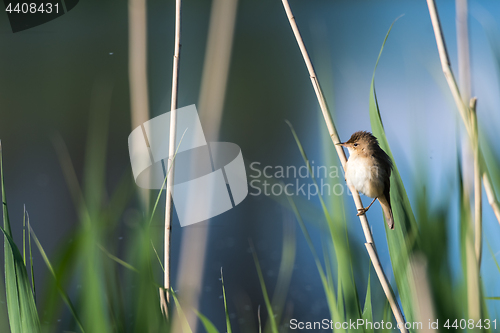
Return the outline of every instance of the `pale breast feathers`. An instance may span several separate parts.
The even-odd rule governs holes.
[[[386,176],[386,170],[373,160],[372,156],[351,156],[347,163],[346,174],[346,180],[349,186],[353,186],[356,190],[369,197],[377,197],[383,193],[385,185],[383,181]]]

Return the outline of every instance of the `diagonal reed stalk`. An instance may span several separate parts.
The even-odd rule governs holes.
[[[481,257],[482,240],[481,203],[481,175],[482,175],[489,201],[492,206],[497,218],[500,223],[500,211],[498,208],[498,201],[495,196],[487,170],[481,170],[481,154],[479,144],[477,127],[476,98],[471,98],[469,106],[466,101],[462,96],[452,71],[436,6],[434,0],[427,0],[427,3],[434,32],[443,72],[465,126],[474,154],[474,209],[475,231],[475,252],[472,248],[472,242],[469,237],[469,233],[466,237],[467,286],[467,292],[468,314],[469,318],[479,319],[481,314],[480,288],[479,284],[480,278],[479,274]],[[465,77],[471,76],[468,73],[470,66],[468,63],[463,64],[468,58],[468,50],[463,49],[468,45],[468,34],[466,24],[466,18],[463,17],[457,21],[457,25],[462,27],[457,27],[458,37],[462,39],[459,44],[460,59],[462,63],[459,69],[464,69],[466,73]],[[466,14],[467,10],[467,2],[462,1],[456,5],[458,11]],[[465,90],[465,96],[469,97],[470,82],[465,82],[463,86]],[[465,198],[471,197],[465,191]],[[469,199],[464,204],[468,204]]]
[[[344,149],[336,144],[341,142],[336,129],[318,80],[313,66],[293,15],[288,0],[282,0],[287,16],[303,57],[310,76],[311,81],[314,89],[331,138],[344,170],[347,160]],[[393,313],[398,323],[404,323],[405,321],[395,296],[381,265],[366,215],[360,215],[359,217],[363,230],[366,241],[365,245],[382,287],[391,307]],[[354,188],[350,188],[356,207],[359,209],[363,208],[362,202],[358,192]],[[400,332],[408,332],[404,326],[400,324]]]
[[[453,97],[470,139],[473,143],[474,131],[472,124],[471,117],[476,117],[476,111],[472,112],[463,101],[456,81],[452,71],[447,50],[446,48],[437,10],[434,0],[427,0],[430,15],[434,32],[438,50],[443,72]],[[491,206],[498,221],[500,224],[500,205],[491,182],[491,178],[487,169],[485,167],[480,173],[485,189],[487,195],[488,201]],[[479,159],[482,160],[482,155],[479,149]]]
[[[173,209],[173,204],[172,197],[174,174],[175,169],[173,160],[176,148],[176,115],[178,91],[179,57],[180,52],[181,24],[181,0],[176,0],[175,25],[175,41],[173,61],[171,104],[170,126],[169,139],[169,146],[168,169],[170,173],[167,178],[166,193],[165,223],[164,240],[164,288],[160,290],[160,298],[162,313],[168,318],[168,306],[170,294],[168,291],[171,287],[170,274],[170,257],[171,225]]]

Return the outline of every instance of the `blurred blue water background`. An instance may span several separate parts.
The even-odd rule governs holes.
[[[0,127],[10,212],[16,239],[21,240],[22,205],[26,204],[34,227],[49,256],[54,255],[58,244],[70,241],[64,236],[78,220],[51,140],[54,135],[60,135],[67,145],[78,175],[82,175],[92,90],[97,79],[110,78],[114,84],[110,118],[107,187],[113,189],[121,175],[130,168],[127,143],[130,126],[127,41],[127,3],[112,1],[82,1],[72,11],[56,20],[12,35],[5,15],[0,15]],[[462,125],[442,73],[426,3],[422,1],[291,1],[292,8],[331,108],[341,138],[346,139],[356,130],[370,130],[368,99],[371,76],[384,36],[393,20],[403,14],[393,28],[377,70],[376,83],[378,101],[388,139],[412,205],[418,189],[425,185],[432,207],[449,203],[450,243],[452,266],[458,281],[461,277],[458,222],[457,149],[461,141],[458,128]],[[258,161],[263,166],[302,166],[302,159],[284,119],[293,123],[310,159],[318,165],[324,163],[322,145],[325,126],[305,67],[280,1],[240,0],[220,140],[239,144],[247,163]],[[256,320],[257,305],[264,305],[247,239],[254,240],[269,290],[273,291],[280,262],[283,218],[296,223],[289,211],[272,199],[261,195],[248,197],[236,208],[208,222],[212,224],[207,252],[201,309],[219,328],[224,326],[224,316],[219,277],[220,266],[224,268],[231,317],[244,328],[250,325],[235,310],[237,303]],[[473,96],[478,96],[478,118],[484,135],[496,143],[500,126],[500,92],[498,64],[488,32],[500,37],[500,3],[488,1],[470,1],[470,35]],[[148,6],[148,52],[151,117],[169,111],[173,41],[173,2],[149,1]],[[210,2],[193,0],[184,2],[179,106],[196,104],[198,100],[210,9]],[[295,318],[306,322],[330,317],[317,270],[303,236],[297,227],[297,256],[289,296]],[[454,2],[437,1],[453,69],[457,71],[455,19]],[[368,267],[363,235],[352,202],[346,199],[351,243],[361,267]],[[368,215],[384,269],[391,271],[380,205],[375,204]],[[487,296],[500,296],[499,273],[486,246],[481,273]],[[498,260],[500,256],[499,225],[484,199],[484,234]],[[173,265],[174,287],[182,231],[175,219],[173,235]],[[49,276],[40,256],[35,252],[37,282],[40,286]],[[320,249],[322,231],[315,227],[316,221],[308,221],[313,239]],[[491,316],[499,318],[498,300],[488,302]],[[371,279],[375,297],[383,297],[378,281]],[[314,197],[306,206],[317,209],[321,218],[319,201]],[[127,246],[127,229],[123,226],[120,242]],[[123,218],[136,214],[138,207],[130,207]],[[1,293],[2,307],[6,297]]]

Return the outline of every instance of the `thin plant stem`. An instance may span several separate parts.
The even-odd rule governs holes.
[[[221,124],[230,64],[237,12],[238,0],[214,0],[211,4],[211,9],[203,70],[198,106],[199,115],[205,136],[209,142],[217,141]],[[179,299],[184,308],[197,309],[200,301],[202,283],[210,224],[193,228],[186,228],[181,236],[179,266],[177,270],[177,287],[181,292]],[[198,316],[194,311],[186,311],[186,317],[193,332],[197,332],[197,326],[199,321]],[[173,319],[172,332],[182,332],[182,323],[176,315]],[[213,198],[206,198],[208,206]]]
[[[455,78],[452,72],[448,54],[441,29],[441,26],[434,0],[427,0],[429,10],[436,41],[443,72],[449,86],[451,92],[463,121],[468,132],[470,133],[469,111],[463,101]]]
[[[416,282],[412,286],[411,291],[412,295],[415,300],[414,310],[417,321],[422,323],[431,322],[435,322],[436,316],[433,302],[432,291],[427,273],[428,271],[428,264],[426,258],[420,253],[411,256],[409,262],[407,270],[408,278]],[[423,329],[422,332],[437,332],[440,330],[429,327],[427,329]]]
[[[473,147],[475,156],[474,160],[475,186],[476,197],[475,202],[475,211],[481,208],[481,197],[476,193],[481,192],[481,187],[480,178],[481,178],[479,142],[474,140],[476,136],[473,132],[477,132],[476,101],[474,98],[468,107],[462,98],[456,81],[452,71],[447,50],[445,44],[438,13],[434,0],[427,0],[428,7],[443,71],[448,84],[464,124],[471,143]],[[468,229],[466,237],[467,288],[468,316],[476,320],[480,318],[479,271],[479,259],[472,246],[472,241],[469,236],[473,232]],[[481,214],[475,215],[476,235],[482,232],[476,228],[481,228]],[[486,171],[484,172],[485,188],[491,188],[491,184],[486,184],[490,181]],[[471,201],[468,193],[464,188],[465,198],[464,205],[468,205]],[[498,203],[494,196],[489,202]],[[500,214],[497,217],[500,223]],[[495,193],[491,190],[490,195]],[[498,208],[493,207],[495,212]]]
[[[472,142],[474,158],[474,210],[475,232],[475,251],[477,260],[478,268],[481,266],[482,252],[482,184],[480,164],[479,142],[477,121],[476,106],[477,98],[472,98],[470,103],[471,117],[471,122],[473,133],[473,142]]]
[[[468,0],[456,0],[456,19],[457,41],[459,84],[463,103],[468,103],[471,97],[471,84],[469,44],[468,23]]]
[[[166,195],[165,223],[164,242],[164,289],[160,291],[161,309],[165,317],[168,317],[168,306],[170,295],[167,291],[170,290],[171,285],[170,272],[170,259],[171,253],[170,249],[171,241],[171,224],[173,208],[173,203],[172,198],[174,174],[175,170],[173,160],[176,148],[176,116],[178,89],[179,59],[180,52],[181,26],[181,0],[176,0],[175,27],[175,41],[173,61],[171,104],[169,141],[169,147],[168,168],[170,173],[167,178]]]
[[[494,190],[491,184],[492,184],[490,176],[488,172],[484,172],[482,175],[485,191],[489,203],[493,209],[494,213],[496,217],[500,224],[500,204],[497,198]]]
[[[131,122],[132,130],[149,120],[149,106],[148,93],[147,70],[147,27],[146,0],[129,0],[128,8],[129,18],[129,61],[128,65],[129,71]],[[139,189],[139,198],[142,205],[147,212],[149,208],[149,190],[145,189]]]
[[[468,0],[456,0],[456,20],[459,78],[460,90],[462,98],[462,103],[469,103],[469,112],[471,127],[471,137],[470,139],[473,153],[474,183],[474,208],[475,242],[475,250],[478,267],[481,267],[482,245],[482,193],[481,174],[480,157],[476,106],[477,98],[470,98],[471,94],[471,84],[470,63],[469,44],[468,21]]]
[[[471,122],[470,111],[463,101],[454,76],[452,72],[448,54],[445,44],[437,10],[434,0],[427,0],[428,7],[436,40],[438,51],[444,75],[463,121],[470,139],[473,137]],[[481,173],[489,204],[490,204],[499,223],[500,223],[500,204],[492,185],[490,176],[487,170],[485,168]],[[479,149],[479,156],[481,159],[481,152]]]
[[[313,65],[311,61],[290,7],[288,0],[282,0],[287,16],[303,57],[324,118],[331,138],[344,170],[347,162],[347,158],[342,147],[336,144],[341,142],[339,137],[315,72]],[[366,241],[367,250],[385,294],[389,302],[394,315],[398,323],[405,323],[404,318],[391,286],[388,281],[381,265],[366,215],[360,215],[359,217]],[[364,208],[358,192],[354,188],[350,187],[351,192],[357,209]],[[401,325],[400,332],[407,332],[405,325]]]

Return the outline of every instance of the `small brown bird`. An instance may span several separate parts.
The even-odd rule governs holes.
[[[346,165],[345,176],[346,181],[349,187],[353,187],[359,192],[374,199],[367,208],[358,209],[358,216],[366,213],[377,198],[380,203],[390,229],[394,229],[394,222],[390,200],[390,177],[393,166],[391,159],[380,147],[377,138],[370,133],[365,131],[359,131],[354,133],[348,141],[343,143],[337,143],[348,149],[350,155]]]

